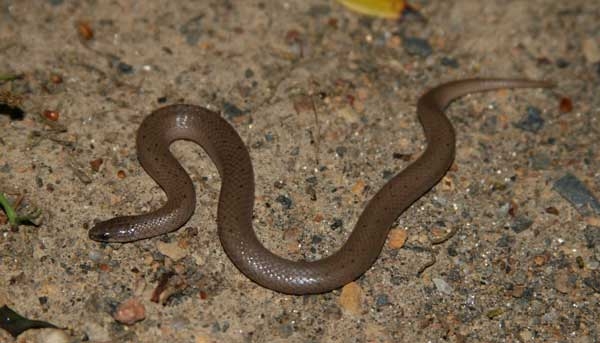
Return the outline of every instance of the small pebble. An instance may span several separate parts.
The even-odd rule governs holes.
[[[348,313],[352,314],[357,315],[361,313],[363,292],[360,286],[355,282],[351,282],[343,287],[341,294],[339,298],[339,303],[343,310]]]
[[[453,293],[454,291],[452,287],[444,280],[440,278],[432,278],[432,280],[438,290],[442,293],[449,295]]]
[[[330,224],[330,228],[333,230],[335,230],[342,227],[343,226],[343,222],[342,220],[338,218],[334,218],[333,222]]]
[[[82,21],[77,23],[77,30],[80,37],[84,40],[90,40],[94,37],[94,33],[91,27],[87,22]]]
[[[528,132],[537,133],[543,126],[545,122],[541,115],[541,110],[533,106],[529,106],[526,111],[525,115],[519,122],[515,124],[515,128],[516,127]]]
[[[567,272],[563,270],[561,270],[556,273],[554,277],[554,286],[556,290],[564,294],[568,293],[570,289],[569,284],[569,276]]]
[[[58,121],[58,120],[60,116],[59,112],[54,110],[44,110],[43,112],[43,116],[47,119],[51,121]]]
[[[586,241],[586,245],[588,249],[593,249],[597,246],[600,246],[600,227],[593,226],[591,225],[587,225],[584,229],[584,236]]]
[[[288,197],[284,195],[280,195],[274,200],[279,203],[283,206],[284,209],[291,209],[293,206],[293,200]]]
[[[343,146],[340,146],[335,149],[337,157],[344,157],[347,151],[347,148]]]
[[[453,58],[445,56],[441,58],[441,64],[445,66],[450,67],[455,69],[459,67],[459,64],[457,60]]]
[[[120,73],[125,74],[129,74],[133,73],[134,69],[131,65],[121,61],[119,61],[117,65],[117,69]]]
[[[179,31],[185,37],[187,44],[192,46],[196,45],[199,41],[204,31],[202,24],[203,19],[204,15],[199,15],[190,19],[184,24],[182,26]]]
[[[119,304],[113,316],[115,320],[126,325],[132,325],[137,322],[145,319],[145,308],[143,304],[136,298],[131,298]]]
[[[596,214],[600,214],[600,203],[588,189],[585,184],[572,174],[568,173],[553,184],[553,189],[574,206],[577,211],[583,215],[589,215],[592,209]]]
[[[177,261],[183,258],[188,255],[187,249],[181,248],[177,242],[167,243],[161,241],[157,241],[156,244],[157,250],[162,254],[168,257],[173,261]]]
[[[510,227],[514,232],[518,233],[522,232],[526,230],[533,224],[533,220],[529,218],[522,216],[517,216],[511,224]]]
[[[227,119],[231,120],[237,117],[243,116],[244,115],[244,111],[240,109],[240,108],[233,104],[228,102],[224,102],[223,105],[223,112]]]
[[[429,56],[433,51],[428,41],[424,39],[413,37],[403,38],[403,46],[406,52],[411,55],[416,55],[424,58]]]
[[[362,180],[358,180],[354,185],[351,190],[353,194],[357,195],[361,195],[362,194],[364,190],[366,185],[364,181]]]
[[[573,109],[573,105],[571,99],[566,97],[562,97],[559,103],[559,111],[562,113],[568,113],[572,111]]]
[[[398,249],[402,247],[405,243],[407,238],[407,230],[403,229],[391,229],[389,235],[388,242],[388,246],[392,249]]]
[[[377,307],[381,307],[389,304],[389,298],[387,294],[380,294],[376,296],[376,305]]]
[[[584,279],[584,284],[592,289],[597,293],[600,293],[600,272],[594,271],[591,276]]]
[[[103,163],[103,159],[101,158],[100,158],[90,161],[90,166],[92,170],[92,171],[97,172],[99,171],[100,167]]]

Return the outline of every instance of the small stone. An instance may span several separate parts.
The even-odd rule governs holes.
[[[597,214],[600,214],[600,203],[588,189],[585,184],[572,174],[568,173],[553,184],[553,189],[574,206],[577,211],[583,215],[590,215],[592,210]]]
[[[433,50],[431,46],[427,40],[419,38],[413,37],[403,38],[403,46],[406,52],[411,55],[416,55],[424,58],[430,56]]]
[[[351,190],[353,194],[357,195],[361,195],[362,194],[364,190],[366,185],[364,181],[362,180],[358,180],[354,185]]]
[[[25,343],[33,342],[38,343],[68,343],[72,341],[72,339],[64,330],[52,328],[42,328],[44,329],[28,330],[19,335],[19,339],[14,342]],[[0,334],[0,339],[3,342],[9,342],[3,340]]]
[[[591,276],[584,279],[584,284],[593,289],[595,292],[600,293],[600,272],[598,272],[594,271]]]
[[[514,219],[510,226],[511,228],[514,232],[518,233],[522,232],[526,230],[533,224],[533,220],[523,216],[519,216]]]
[[[168,257],[173,261],[177,261],[185,257],[188,253],[187,249],[180,247],[177,242],[170,243],[166,243],[161,241],[157,241],[156,246],[158,251],[162,254]]]
[[[598,216],[589,216],[584,219],[586,223],[587,224],[591,226],[600,227],[600,217]]]
[[[582,45],[583,54],[588,63],[592,63],[600,62],[600,45],[596,39],[592,38],[587,38],[583,40]]]
[[[88,322],[84,323],[83,328],[84,334],[88,337],[90,342],[110,342],[111,338],[108,329],[93,321]]]
[[[568,272],[564,271],[559,271],[555,274],[554,279],[554,286],[556,290],[564,294],[570,293],[569,292],[571,287],[569,285],[569,276]]]
[[[90,166],[92,170],[92,171],[97,172],[99,171],[100,167],[103,163],[103,159],[101,158],[100,158],[90,161]]]
[[[523,330],[519,332],[519,337],[521,342],[528,342],[533,341],[533,337],[532,332],[526,329],[523,329]]]
[[[407,238],[407,230],[403,229],[392,229],[389,234],[388,245],[391,249],[398,249],[402,247],[405,243]]]
[[[529,106],[526,111],[525,115],[519,122],[515,124],[515,127],[519,128],[522,130],[534,133],[537,133],[543,126],[545,122],[541,115],[541,110],[536,107]]]
[[[344,286],[339,299],[339,303],[343,310],[351,314],[358,315],[360,314],[362,307],[362,301],[363,293],[361,287],[355,282],[351,282]]]
[[[570,62],[562,58],[558,58],[556,61],[556,66],[561,69],[563,69],[569,66],[570,64]]]
[[[280,195],[274,200],[279,203],[283,206],[284,209],[291,209],[293,205],[293,200],[288,197],[284,195]]]
[[[455,69],[459,67],[459,64],[457,60],[453,58],[445,56],[441,58],[441,64],[445,66],[450,67]]]
[[[514,285],[512,290],[511,295],[516,298],[521,298],[523,295],[525,290],[525,286],[523,285]]]
[[[347,148],[343,146],[340,146],[335,149],[335,151],[337,156],[340,157],[344,157],[347,151]]]
[[[40,336],[42,339],[38,342],[45,343],[67,343],[71,342],[71,338],[62,330],[58,329],[42,329],[44,330],[40,330]]]
[[[591,225],[587,225],[584,230],[584,236],[586,240],[587,245],[586,243],[587,248],[593,249],[594,247],[599,246],[600,246],[600,227],[593,226]]]
[[[136,298],[131,298],[119,304],[113,316],[115,320],[126,325],[132,325],[137,322],[145,319],[145,308],[143,304]]]
[[[377,307],[381,307],[389,304],[389,298],[387,294],[378,294],[376,298],[376,305]]]
[[[343,226],[343,222],[342,219],[336,218],[335,217],[333,221],[330,225],[330,228],[333,230],[335,230],[342,227]]]
[[[131,65],[121,61],[117,64],[117,68],[120,73],[125,74],[129,74],[133,73],[134,70],[132,66]]]
[[[180,29],[180,33],[185,37],[187,44],[192,46],[196,45],[199,41],[204,31],[202,24],[203,19],[204,15],[199,15],[188,20]]]
[[[534,261],[535,265],[540,266],[544,265],[546,263],[546,259],[547,260],[545,255],[538,255],[534,257]]]
[[[432,280],[438,290],[442,293],[449,295],[453,293],[454,291],[452,287],[444,280],[440,278],[432,278]]]
[[[243,116],[244,115],[244,111],[240,109],[240,108],[233,104],[228,102],[224,102],[223,105],[223,112],[227,119],[231,120],[237,117]]]

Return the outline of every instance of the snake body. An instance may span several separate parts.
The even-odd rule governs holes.
[[[320,260],[309,262],[284,259],[265,248],[255,234],[252,223],[254,200],[254,174],[249,152],[235,129],[217,113],[193,105],[171,105],[158,109],[144,119],[137,133],[137,149],[139,161],[148,174],[163,188],[168,199],[165,205],[156,211],[141,215],[118,217],[96,224],[89,232],[90,239],[109,242],[126,242],[148,238],[176,230],[186,223],[195,210],[196,196],[191,179],[169,150],[170,143],[180,139],[193,141],[202,146],[218,169],[222,182],[218,203],[217,222],[219,239],[227,255],[239,270],[258,284],[276,291],[289,294],[306,294],[327,292],[354,280],[368,270],[380,253],[392,224],[399,215],[440,180],[452,164],[455,154],[455,135],[453,127],[443,111],[452,100],[469,93],[505,88],[552,87],[548,82],[517,79],[467,79],[443,84],[428,91],[418,100],[417,111],[427,142],[427,147],[420,157],[386,183],[368,202],[346,242],[337,252]]]

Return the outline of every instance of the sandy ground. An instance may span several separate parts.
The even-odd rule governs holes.
[[[415,1],[422,15],[409,14],[399,21],[368,18],[348,11],[333,1],[0,1],[0,75],[22,74],[22,79],[0,82],[0,91],[19,98],[24,117],[0,115],[0,189],[12,198],[43,210],[41,226],[0,227],[0,301],[21,314],[65,327],[71,342],[599,342],[600,287],[600,213],[591,195],[600,195],[599,123],[600,107],[600,7],[588,0],[558,1]],[[134,139],[140,120],[158,106],[180,102],[201,105],[221,112],[237,129],[251,150],[257,182],[255,229],[266,247],[286,257],[314,260],[327,255],[343,244],[364,204],[385,181],[416,158],[426,143],[414,111],[419,94],[443,81],[476,76],[524,77],[559,81],[556,90],[501,91],[464,97],[448,109],[458,135],[457,161],[442,182],[399,217],[394,228],[395,241],[387,244],[374,266],[351,286],[318,296],[286,296],[258,286],[239,273],[225,255],[215,233],[216,200],[220,184],[218,173],[199,146],[179,141],[171,148],[193,177],[198,195],[198,210],[184,228],[166,236],[125,245],[97,243],[88,239],[87,232],[94,222],[118,215],[140,213],[158,207],[165,197],[137,163]],[[144,309],[145,319],[129,326],[115,321],[114,314],[128,299]],[[50,341],[47,335],[31,330],[17,338],[20,342]],[[167,280],[159,303],[151,301],[153,291]],[[58,111],[58,121],[48,121],[43,111]],[[0,329],[0,342],[12,342],[12,337]],[[579,208],[577,200],[587,202],[593,206]],[[442,243],[439,238],[456,231]]]

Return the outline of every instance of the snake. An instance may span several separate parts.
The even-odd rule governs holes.
[[[555,86],[552,82],[523,79],[497,78],[471,78],[444,83],[429,90],[418,99],[416,111],[426,139],[426,147],[417,159],[386,182],[366,204],[347,240],[336,252],[316,261],[292,260],[280,256],[267,249],[257,237],[253,228],[253,213],[255,197],[255,187],[253,166],[248,149],[234,127],[218,113],[199,106],[184,104],[173,104],[157,109],[144,118],[137,132],[136,146],[138,159],[144,169],[166,193],[167,199],[162,207],[141,215],[121,216],[96,223],[87,234],[94,241],[123,243],[146,239],[177,230],[189,220],[196,208],[196,196],[192,180],[170,150],[170,145],[176,140],[189,140],[201,146],[217,168],[221,179],[216,218],[218,237],[227,256],[242,273],[259,285],[281,293],[297,295],[324,293],[337,289],[357,279],[371,267],[381,253],[390,229],[401,214],[440,181],[454,161],[456,141],[454,128],[444,111],[452,101],[467,94],[506,88],[547,88]]]

